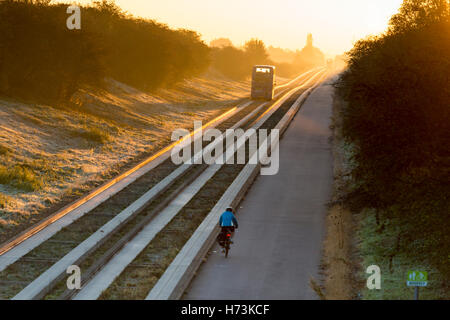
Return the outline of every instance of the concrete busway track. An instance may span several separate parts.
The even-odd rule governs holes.
[[[293,121],[280,144],[280,170],[277,176],[261,176],[255,183],[238,209],[239,231],[236,233],[230,259],[224,260],[217,245],[210,250],[207,261],[201,266],[192,282],[188,287],[183,298],[188,300],[207,299],[271,299],[318,299],[317,295],[310,287],[310,279],[320,276],[320,262],[326,212],[326,205],[331,196],[333,176],[331,147],[329,143],[333,88],[331,78],[318,88],[310,95]]]
[[[127,171],[97,188],[87,195],[77,200],[53,214],[21,233],[15,238],[0,245],[0,271],[4,270],[6,267],[52,236],[62,228],[68,225],[90,211],[94,209],[141,177],[154,168],[160,165],[170,157],[170,151],[180,142],[174,142]],[[253,101],[244,101],[239,105],[232,108],[214,119],[203,126],[202,129],[213,128],[234,116],[250,105]],[[302,74],[287,83],[276,87],[277,94],[280,94],[281,89],[290,86],[299,81],[309,74],[318,70],[316,68]],[[192,131],[191,136],[195,135]]]
[[[180,252],[147,296],[146,299],[155,300],[179,299],[189,284],[208,251],[214,244],[219,231],[217,226],[217,222],[225,207],[230,206],[236,207],[242,199],[250,185],[259,173],[260,165],[256,165],[248,163],[224,194]],[[302,94],[292,105],[275,127],[275,129],[279,129],[281,135],[285,131],[302,104],[317,84],[321,82],[319,79],[316,84]],[[204,299],[213,299],[216,297],[211,295],[211,291],[208,287],[208,283],[214,282],[212,278],[216,277],[221,279],[219,282],[224,286],[228,287],[227,282],[232,282],[232,274],[228,273],[226,279],[220,276],[223,270],[215,270],[215,275],[209,274],[207,280],[203,281],[201,288],[205,289],[206,294],[201,297]],[[272,148],[279,146],[273,144],[277,141],[272,140]],[[285,190],[279,186],[278,192],[284,192]],[[223,262],[223,256],[221,255],[216,257]],[[215,286],[212,290],[220,290],[219,286]],[[271,196],[265,195],[267,200],[271,199]],[[244,297],[240,296],[239,298],[253,298],[250,296]],[[269,256],[265,255],[266,260],[270,260]],[[255,272],[257,268],[251,272]],[[238,269],[235,273],[239,273]]]
[[[0,271],[22,258],[25,262],[38,263],[55,263],[60,267],[67,264],[60,261],[58,263],[56,258],[27,257],[23,258],[29,252],[33,253],[33,249],[44,243],[62,229],[68,226],[82,216],[83,212],[78,211],[74,212],[69,212],[65,215],[24,241],[19,243],[0,257]],[[105,240],[107,235],[116,231],[120,224],[124,223],[129,219],[138,214],[147,203],[156,198],[170,187],[175,179],[183,175],[187,171],[187,166],[182,166],[169,174],[146,193],[138,200],[125,209],[120,217],[114,220],[111,216],[110,223],[105,224],[106,229],[103,228],[95,233],[97,237],[97,242],[93,241],[83,251],[78,245],[78,258],[83,259],[84,255],[89,253],[89,250],[93,250]],[[21,290],[17,298],[40,298],[52,285],[61,276],[60,272],[55,272],[56,277],[52,276],[43,282],[37,281],[33,281],[26,286],[27,290]],[[149,171],[157,165],[163,158],[154,157],[155,162],[150,161],[145,165],[138,165],[136,170],[123,180],[128,180],[124,184],[129,185],[139,179],[140,169]],[[251,102],[247,102],[236,111],[235,108],[215,119],[218,120],[214,125],[228,122],[225,120],[235,118],[241,115]],[[81,209],[87,212],[95,208],[103,202],[95,197],[87,201],[87,205]],[[7,277],[7,281],[2,281],[0,273],[0,283],[8,285],[8,280],[12,278],[11,283],[23,287],[24,284],[11,277]],[[250,108],[248,116],[255,114],[268,103],[264,103],[260,105]],[[170,157],[170,149],[165,148],[163,153],[158,153],[160,157]],[[294,79],[296,81],[305,78],[316,70],[312,70]],[[115,190],[111,195],[101,194],[103,200],[108,200],[112,196],[121,190]],[[227,124],[223,129],[230,128],[231,124]],[[46,288],[42,289],[42,283],[46,283]],[[204,126],[205,127],[211,127],[212,122]],[[18,268],[26,268],[26,266],[19,266]],[[277,93],[278,96],[285,91]],[[56,240],[56,242],[65,242],[64,241]],[[36,283],[41,283],[41,285],[36,286]],[[100,232],[103,236],[98,236]],[[93,199],[96,201],[88,202]],[[72,258],[77,255],[71,255]],[[42,281],[42,277],[38,277]],[[80,262],[76,260],[73,262]]]
[[[139,234],[138,234],[117,253],[82,289],[75,297],[75,299],[95,299],[99,298],[103,291],[109,287],[113,282],[124,270],[145,248],[155,237],[159,233],[167,226],[187,203],[195,197],[202,187],[219,171],[222,166],[221,164],[215,164],[209,166],[196,180],[185,189],[162,211],[145,226]],[[252,128],[257,129],[277,110],[279,106],[291,96],[294,92],[299,91],[297,87],[285,95],[270,108],[260,116]],[[243,137],[238,141],[238,145],[245,144],[247,138]],[[225,152],[228,158],[233,156],[233,152]],[[317,77],[313,77],[304,85],[306,86]]]

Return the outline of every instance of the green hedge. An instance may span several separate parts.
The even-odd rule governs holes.
[[[69,16],[66,12],[67,4],[51,4],[47,1],[5,0],[0,2],[0,94],[9,96],[50,102],[67,100],[79,88],[86,85],[101,86],[105,77],[110,77],[141,89],[149,90],[176,82],[204,71],[209,66],[209,47],[200,40],[197,33],[187,30],[173,30],[163,25],[150,20],[138,19],[127,15],[111,1],[99,1],[81,9],[81,30],[69,30],[66,26],[66,20]]]
[[[398,14],[391,19],[389,30],[383,35],[359,41],[349,53],[349,66],[338,82],[338,93],[349,103],[342,113],[343,123],[343,133],[346,140],[355,145],[354,160],[356,164],[351,173],[355,186],[347,197],[356,208],[376,208],[377,232],[387,232],[386,224],[397,226],[393,244],[381,248],[389,255],[409,255],[412,260],[431,264],[448,280],[450,276],[450,147],[450,5],[448,0],[405,0]]]

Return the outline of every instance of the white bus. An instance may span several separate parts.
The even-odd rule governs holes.
[[[253,67],[252,78],[251,99],[259,99],[272,100],[274,95],[275,81],[275,66],[265,65],[257,65]]]

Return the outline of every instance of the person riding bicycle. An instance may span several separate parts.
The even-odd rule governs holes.
[[[229,233],[233,235],[234,231],[238,228],[238,222],[234,214],[233,213],[233,208],[229,207],[228,207],[225,212],[223,212],[219,220],[219,224],[222,229],[220,234],[219,235],[219,243],[222,247],[223,246],[223,242],[227,233]]]

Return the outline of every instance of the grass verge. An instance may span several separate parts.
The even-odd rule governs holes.
[[[381,270],[381,290],[370,290],[365,287],[362,291],[362,298],[369,300],[409,300],[414,298],[414,288],[406,286],[406,280],[407,272],[413,270],[427,270],[429,279],[427,287],[420,288],[420,299],[427,300],[432,300],[448,298],[449,288],[445,284],[444,279],[440,273],[428,264],[414,259],[414,253],[408,255],[400,251],[393,257],[386,253],[386,247],[395,246],[395,240],[397,232],[395,224],[385,224],[382,233],[376,222],[376,212],[372,209],[364,209],[361,213],[361,218],[359,223],[357,236],[359,241],[359,250],[362,260],[362,266],[378,265]],[[365,278],[368,276],[361,271],[360,277]]]
[[[350,179],[349,173],[352,166],[353,145],[344,142],[341,132],[342,121],[339,114],[345,103],[336,95],[334,99],[333,122],[334,188],[333,203],[330,207],[327,219],[327,235],[324,242],[324,252],[322,260],[322,267],[324,271],[324,285],[325,299],[400,300],[413,299],[415,289],[406,286],[406,273],[411,270],[423,270],[428,272],[429,280],[428,287],[420,288],[420,299],[448,299],[450,290],[442,274],[429,264],[417,258],[413,251],[406,253],[397,249],[398,235],[401,227],[394,223],[386,221],[381,228],[377,221],[377,213],[375,209],[366,208],[356,212],[351,210],[345,201],[338,200],[350,190],[355,182]],[[369,290],[366,286],[366,282],[369,276],[365,271],[370,265],[378,265],[381,270],[381,289]],[[378,215],[383,214],[379,210]]]
[[[347,190],[349,181],[348,178],[349,159],[351,158],[351,149],[343,141],[340,129],[342,125],[339,115],[339,111],[342,107],[342,101],[334,97],[333,108],[333,115],[331,128],[333,133],[332,140],[333,168],[333,178],[334,176],[332,201],[329,207],[326,222],[326,236],[324,240],[321,267],[323,271],[323,287],[319,289],[324,292],[322,299],[331,300],[345,300],[356,299],[360,296],[358,293],[362,284],[360,277],[358,279],[360,266],[355,235],[357,228],[357,222],[353,213],[338,200]]]

